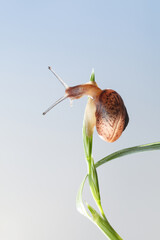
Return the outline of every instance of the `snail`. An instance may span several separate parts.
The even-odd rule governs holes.
[[[67,87],[69,86],[53,71],[51,67],[48,67],[51,72],[52,72],[65,88],[65,93],[63,97],[62,97],[58,100],[46,110],[43,114],[44,115],[60,102],[67,98],[70,98],[71,100],[78,99],[85,95],[89,96],[92,99],[95,106],[95,122],[96,128],[98,133],[102,139],[108,142],[113,142],[117,140],[125,129],[128,124],[129,120],[127,110],[121,97],[117,92],[111,89],[107,89],[103,90],[100,89],[95,82],[91,82],[71,87]]]

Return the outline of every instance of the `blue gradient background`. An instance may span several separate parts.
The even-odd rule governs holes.
[[[80,184],[87,170],[85,161],[81,134],[84,109],[87,97],[74,102],[71,109],[68,99],[59,105],[44,117],[42,113],[49,105],[63,95],[64,89],[48,70],[48,65],[52,66],[68,85],[74,85],[84,83],[89,80],[92,66],[95,70],[96,80],[101,89],[111,88],[120,93],[124,100],[130,117],[130,122],[127,128],[119,140],[111,144],[105,142],[100,139],[95,131],[94,135],[93,152],[95,162],[108,154],[123,148],[146,143],[160,141],[160,47],[160,2],[155,0],[117,1],[60,1],[16,1],[2,1],[0,10],[1,52],[0,62],[1,76],[0,99],[1,104],[0,163],[0,240],[29,240],[96,239],[106,239],[96,226],[91,223],[76,211],[75,202],[76,194]],[[120,235],[126,240],[145,239],[145,240],[158,239],[159,235],[160,199],[160,178],[159,174],[160,164],[160,152],[156,151],[128,156],[113,161],[99,168],[98,170],[103,207],[110,222]],[[86,186],[84,199],[93,204]]]

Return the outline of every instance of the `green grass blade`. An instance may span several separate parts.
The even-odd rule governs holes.
[[[96,170],[93,158],[91,158],[90,169],[88,176],[89,182],[90,187],[95,200],[99,202],[101,201],[100,198],[99,185],[98,181],[97,170]]]
[[[81,184],[77,194],[76,201],[76,207],[79,212],[86,217],[90,219],[91,219],[91,218],[85,208],[83,203],[82,196],[84,185],[86,180],[88,176],[87,174]]]
[[[108,239],[113,240],[122,240],[122,239],[111,226],[107,220],[107,219],[102,218],[93,207],[91,207],[88,203],[87,206],[90,211],[92,215],[92,220],[108,238]]]
[[[95,166],[96,168],[104,164],[105,163],[114,159],[117,158],[127,155],[131,154],[136,153],[147,151],[156,150],[160,150],[160,142],[155,142],[157,143],[153,143],[142,145],[137,146],[123,149],[115,152],[103,158],[97,162],[96,161]]]

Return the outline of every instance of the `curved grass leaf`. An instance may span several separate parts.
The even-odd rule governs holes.
[[[123,149],[115,152],[103,158],[94,164],[96,168],[104,164],[105,163],[114,159],[117,158],[127,155],[140,152],[155,150],[160,150],[160,142],[155,142],[157,143],[153,143],[142,145],[137,146]]]
[[[86,204],[92,216],[92,218],[89,214],[85,208],[82,198],[82,195],[84,184],[88,175],[86,175],[86,176],[82,182],[79,189],[76,200],[76,205],[77,209],[80,213],[86,217],[91,221],[97,225],[102,232],[109,238],[107,239],[114,240],[122,240],[122,239],[111,226],[106,218],[101,217],[93,207],[91,207],[86,201]]]
[[[84,205],[82,198],[82,194],[84,186],[84,184],[88,176],[87,174],[81,184],[77,194],[76,201],[76,207],[79,212],[83,215],[91,220],[91,218],[85,208]]]

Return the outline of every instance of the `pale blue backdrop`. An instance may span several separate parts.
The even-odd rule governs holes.
[[[68,100],[62,103],[45,116],[41,113],[53,102],[63,95],[64,91],[63,87],[47,69],[48,65],[52,66],[59,75],[70,85],[82,84],[88,81],[93,67],[95,69],[96,81],[102,89],[111,88],[119,92],[124,99],[130,118],[130,123],[121,137],[117,142],[110,144],[101,140],[95,130],[94,137],[93,151],[95,162],[106,155],[122,148],[151,142],[160,141],[160,26],[160,2],[155,0],[110,1],[106,0],[92,1],[87,0],[75,1],[50,0],[42,1],[31,0],[25,1],[8,0],[1,2],[0,13],[0,44],[1,48],[0,59],[0,92],[1,112],[0,121],[1,125],[0,136],[0,240],[60,240],[64,239],[77,240],[83,239],[88,240],[106,239],[99,229],[78,213],[75,206],[76,193],[87,170],[84,154],[81,134],[82,128],[83,114],[87,98],[74,101],[71,108]],[[115,160],[98,169],[103,208],[109,220],[113,226],[125,240],[150,240],[159,238],[160,196],[160,178],[159,174],[160,164],[160,151],[154,152],[142,153]],[[86,187],[84,199],[92,203]]]

